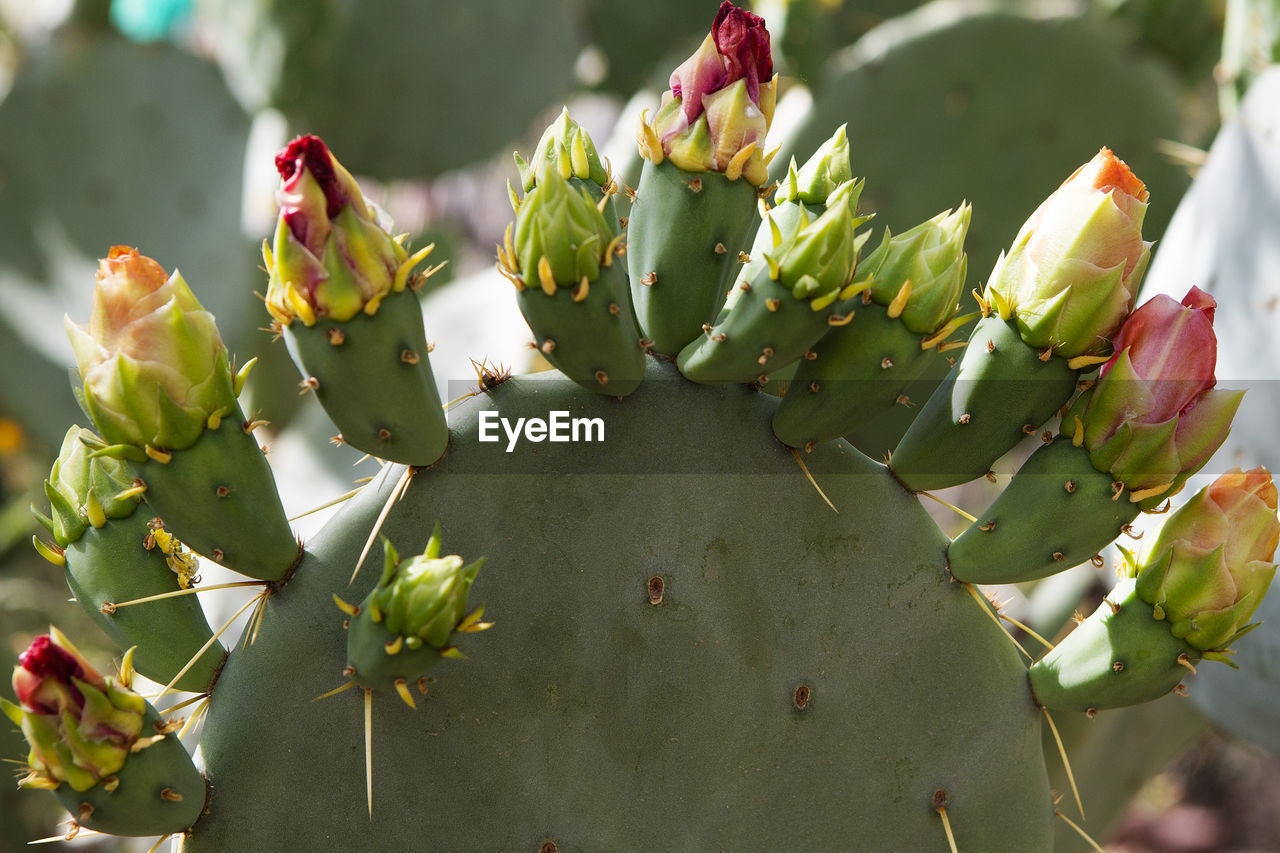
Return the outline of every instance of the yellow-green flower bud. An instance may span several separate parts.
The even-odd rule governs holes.
[[[379,616],[389,634],[405,638],[405,643],[410,649],[419,648],[423,643],[441,650],[449,645],[450,636],[467,615],[467,600],[471,585],[484,562],[483,557],[467,565],[458,555],[440,556],[440,534],[438,526],[423,554],[401,562],[395,549],[384,540],[386,553],[382,577],[366,606],[376,621]]]
[[[82,401],[101,435],[110,443],[178,450],[195,444],[210,417],[218,417],[232,410],[236,403],[227,353],[211,315],[203,309],[178,271],[167,276],[158,263],[128,247],[116,246],[100,264],[90,320],[87,329],[64,319],[83,382]]]
[[[606,221],[597,204],[582,187],[576,188],[551,165],[545,163],[539,168],[535,186],[520,203],[514,226],[514,257],[518,266],[517,272],[526,283],[539,283],[543,289],[552,292],[558,287],[572,287],[584,280],[595,282],[613,238]]]
[[[603,189],[610,181],[608,169],[600,157],[589,134],[569,116],[565,107],[559,116],[544,132],[530,160],[526,161],[517,151],[514,156],[524,192],[528,192],[534,188],[538,170],[545,164],[553,168],[566,180],[572,177],[593,182]]]
[[[906,327],[916,334],[931,335],[955,315],[967,272],[967,256],[964,251],[964,242],[970,221],[971,205],[963,204],[953,212],[948,210],[898,235],[892,235],[887,228],[880,244],[861,264],[861,276],[872,280],[871,295],[877,303],[888,306],[906,294],[899,317]]]
[[[1274,553],[1280,540],[1280,523],[1277,519],[1277,490],[1268,471],[1260,467],[1247,472],[1237,468],[1225,473],[1170,516],[1151,546],[1148,558],[1136,574],[1137,595],[1154,608],[1156,618],[1168,621],[1171,634],[1204,651],[1222,651],[1251,626],[1247,623],[1263,599],[1275,573]]]
[[[802,216],[797,222],[797,229],[792,237],[784,239],[778,247],[765,253],[766,262],[779,273],[772,277],[790,290],[797,299],[817,300],[830,304],[842,288],[850,283],[857,263],[858,249],[855,230],[870,217],[856,215],[857,204],[864,182],[850,180],[838,187],[827,200],[828,207],[824,213],[811,221]]]
[[[787,176],[781,181],[774,197],[775,203],[779,205],[788,202],[801,202],[808,205],[820,204],[825,205],[829,196],[842,184],[852,179],[848,139],[845,125],[841,125],[829,139],[824,142],[804,164],[798,168],[792,159]]]
[[[73,425],[66,434],[59,455],[52,467],[44,489],[53,510],[49,518],[43,519],[58,545],[64,548],[72,542],[77,541],[89,526],[100,527],[108,520],[129,517],[141,500],[140,495],[127,492],[133,487],[133,472],[124,461],[104,455],[93,456],[89,442],[99,446],[102,440],[89,430]]]
[[[1150,244],[1142,239],[1141,229],[1149,195],[1144,185],[1110,150],[1105,149],[1074,173],[1034,213],[1023,226],[1008,253],[1001,256],[988,282],[988,288],[1015,317],[1023,340],[1034,348],[1052,347],[1056,354],[1069,358],[1085,354],[1106,354],[1110,337],[1129,312],[1150,255]]]

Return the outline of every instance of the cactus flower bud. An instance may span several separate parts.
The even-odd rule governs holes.
[[[1024,342],[1037,349],[1052,347],[1055,353],[1066,358],[1098,353],[1130,310],[1150,254],[1150,243],[1142,239],[1141,229],[1149,195],[1143,183],[1109,150],[1105,148],[1073,174],[1027,219],[1008,253],[1002,254],[988,282],[1006,319],[1011,311]]]
[[[514,228],[514,256],[518,266],[517,273],[528,283],[540,282],[543,289],[553,293],[556,286],[574,286],[584,279],[592,283],[599,277],[601,265],[612,248],[610,244],[613,236],[600,209],[583,188],[576,188],[556,169],[544,164],[539,170],[536,185],[520,203]]]
[[[906,297],[900,309],[901,322],[913,333],[931,336],[955,314],[967,271],[967,257],[963,248],[970,220],[971,206],[964,204],[954,211],[944,211],[931,219],[895,236],[886,229],[882,243],[861,263],[861,275],[872,279],[871,296],[877,303],[888,306],[901,297],[905,289]]]
[[[1158,295],[1134,311],[1114,339],[1115,355],[1103,368],[1101,377],[1087,399],[1074,440],[1087,448],[1094,466],[1124,483],[1139,500],[1169,492],[1206,463],[1225,438],[1244,392],[1214,390],[1217,342],[1212,325],[1215,303],[1211,297],[1193,286],[1180,305],[1168,296]]]
[[[1248,621],[1261,602],[1277,569],[1273,559],[1280,536],[1280,522],[1277,518],[1277,490],[1269,472],[1260,467],[1246,472],[1236,468],[1221,476],[1171,515],[1150,547],[1149,555],[1136,574],[1136,594],[1155,609],[1155,618],[1168,620],[1171,633],[1199,650],[1224,650],[1249,627]]]
[[[282,182],[277,194],[279,217],[271,251],[266,253],[270,276],[265,305],[275,319],[286,327],[296,318],[311,327],[321,316],[344,322],[363,312],[374,315],[386,295],[403,290],[409,282],[409,272],[426,251],[410,256],[377,218],[376,211],[365,199],[356,182],[317,136],[296,137],[274,160]]]
[[[841,125],[814,153],[803,165],[797,168],[793,157],[786,178],[780,183],[775,195],[775,205],[781,205],[787,202],[801,202],[807,205],[826,205],[828,197],[842,184],[852,179],[847,131],[847,125]]]
[[[545,163],[550,165],[566,180],[575,177],[583,181],[590,181],[603,189],[610,181],[609,170],[599,155],[589,134],[570,115],[565,107],[555,121],[544,131],[530,160],[526,161],[518,152],[514,155],[523,190],[527,193],[535,187],[538,169]]]
[[[129,517],[141,500],[141,495],[126,493],[133,485],[133,474],[128,465],[121,460],[102,455],[94,456],[87,442],[100,444],[100,440],[92,431],[73,425],[66,434],[58,458],[52,465],[48,479],[45,483],[45,493],[53,510],[48,526],[58,545],[64,548],[72,542],[77,541],[89,526],[100,527],[109,519],[117,519]]]
[[[12,680],[20,705],[0,698],[0,711],[22,730],[29,746],[26,775],[18,781],[19,787],[48,790],[73,816],[73,828],[82,827],[106,834],[136,836],[166,835],[187,830],[203,812],[207,798],[207,784],[176,735],[142,696],[130,689],[132,652],[127,652],[118,677],[105,678],[92,668],[61,632],[51,627],[49,635],[38,636],[20,657]]]
[[[825,213],[808,222],[803,216],[797,221],[795,234],[764,254],[769,265],[777,268],[778,276],[772,276],[790,290],[795,298],[819,301],[815,311],[834,302],[840,290],[850,283],[857,261],[859,241],[854,230],[869,219],[869,215],[857,216],[857,205],[864,183],[850,180],[839,186],[826,201],[827,207]]]
[[[407,647],[416,648],[425,643],[440,650],[448,645],[450,636],[466,617],[469,588],[484,562],[484,557],[466,565],[458,555],[439,557],[440,539],[438,528],[430,540],[425,553],[401,562],[395,549],[387,542],[383,574],[367,605],[373,614],[380,614],[387,630],[394,635],[404,636]]]
[[[38,636],[20,657],[11,680],[21,707],[5,703],[6,714],[22,727],[30,746],[30,774],[19,783],[24,787],[53,788],[66,781],[75,791],[85,791],[121,769],[141,731],[146,704],[140,695],[109,682],[97,672],[56,628],[49,635]]]
[[[666,156],[679,168],[691,172],[719,171],[734,179],[742,174],[757,187],[768,179],[762,148],[772,117],[776,95],[770,46],[770,38],[763,19],[725,0],[717,13],[711,31],[694,54],[672,73],[662,104],[652,122],[645,122],[639,135],[643,155],[656,163]]]
[[[349,672],[353,681],[366,689],[395,688],[407,704],[413,705],[404,684],[419,678],[443,657],[464,657],[450,642],[455,633],[468,633],[486,630],[491,624],[482,622],[483,606],[467,612],[469,590],[485,558],[466,564],[459,555],[440,556],[441,543],[440,528],[437,524],[424,553],[402,562],[395,548],[384,538],[385,555],[383,572],[378,583],[356,609],[335,598],[342,610],[351,615],[347,647]]]
[[[177,450],[195,444],[210,417],[219,417],[235,408],[235,396],[227,353],[211,315],[203,309],[178,271],[167,276],[157,262],[128,247],[117,246],[100,263],[91,316],[87,329],[64,319],[83,382],[83,403],[103,437],[112,443]]]

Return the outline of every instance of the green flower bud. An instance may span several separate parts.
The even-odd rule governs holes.
[[[545,163],[539,169],[535,186],[520,203],[514,226],[513,258],[517,269],[510,271],[524,282],[535,280],[549,293],[554,293],[556,287],[574,287],[584,279],[593,283],[599,276],[601,266],[612,259],[613,237],[599,206],[582,187],[574,188],[558,170]]]
[[[1062,357],[1104,353],[1110,337],[1129,312],[1150,255],[1150,244],[1142,239],[1141,229],[1149,195],[1143,183],[1109,149],[1104,149],[1063,183],[1035,212],[1023,226],[1008,253],[1001,255],[987,285],[1003,317],[1015,316],[1022,339],[1032,348],[1049,348]]]
[[[440,530],[437,526],[423,554],[403,562],[391,544],[384,540],[385,552],[384,569],[378,585],[363,606],[375,621],[381,621],[390,634],[403,637],[407,648],[414,649],[426,644],[440,650],[449,645],[450,636],[467,618],[467,600],[470,587],[484,562],[484,557],[465,565],[461,557],[456,555],[440,557]]]
[[[1143,565],[1136,570],[1136,590],[1139,597],[1153,607],[1156,620],[1167,620],[1172,635],[1203,651],[1222,651],[1252,626],[1247,623],[1266,593],[1277,568],[1273,558],[1280,539],[1280,522],[1277,518],[1277,490],[1268,471],[1260,467],[1247,472],[1237,468],[1221,476],[1171,515],[1154,541]]]
[[[514,155],[523,189],[526,193],[534,189],[538,169],[546,164],[552,167],[566,180],[572,177],[591,181],[603,189],[610,181],[609,171],[599,155],[589,134],[569,116],[565,107],[559,116],[544,132],[530,160],[526,161],[518,152]]]
[[[832,136],[821,145],[803,166],[797,168],[793,157],[787,175],[780,184],[775,195],[775,203],[779,205],[789,202],[799,202],[810,205],[820,204],[825,205],[829,196],[842,184],[852,179],[848,141],[846,133],[847,125],[841,125]]]
[[[237,405],[227,353],[211,315],[201,307],[178,271],[168,277],[155,261],[128,247],[116,246],[100,264],[91,317],[87,329],[64,319],[83,382],[82,403],[102,436],[110,443],[177,450],[194,445],[208,422],[229,412]]]
[[[858,241],[854,230],[871,217],[856,215],[857,202],[865,182],[850,180],[838,187],[827,200],[828,206],[824,213],[811,221],[804,214],[797,220],[795,233],[783,238],[774,249],[765,252],[765,260],[769,265],[772,278],[791,290],[795,298],[812,300],[818,308],[831,304],[851,281],[857,264]]]
[[[142,499],[139,494],[125,493],[133,487],[133,474],[126,462],[107,456],[92,456],[90,444],[100,445],[102,440],[89,430],[74,425],[66,432],[59,456],[53,464],[44,488],[53,512],[48,518],[41,518],[61,548],[77,541],[89,526],[100,527],[109,519],[119,519],[129,517]]]
[[[871,295],[877,303],[888,306],[896,304],[902,323],[915,334],[932,335],[955,315],[967,272],[967,256],[964,251],[964,242],[970,220],[971,206],[966,203],[954,211],[948,210],[896,236],[892,235],[887,228],[880,244],[861,264],[862,276],[872,280]]]

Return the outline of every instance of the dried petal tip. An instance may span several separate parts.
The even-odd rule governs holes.
[[[1149,193],[1143,181],[1138,178],[1124,161],[1115,156],[1109,148],[1103,147],[1093,159],[1079,168],[1067,181],[1077,180],[1099,191],[1106,192],[1116,190],[1141,202],[1147,202]]]
[[[1150,255],[1150,244],[1142,239],[1142,224],[1146,213],[1148,193],[1142,182],[1110,151],[1106,149],[1078,169],[1026,220],[1008,252],[1001,257],[988,280],[987,298],[999,306],[1006,320],[1012,313],[1024,342],[1037,349],[1051,347],[1054,353],[1068,359],[1083,355],[1106,355],[1106,343],[1129,312]]]

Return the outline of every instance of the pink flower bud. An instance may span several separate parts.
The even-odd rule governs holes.
[[[1164,487],[1152,496],[1171,490],[1206,463],[1225,438],[1241,398],[1241,392],[1214,391],[1217,343],[1212,324],[1215,304],[1211,296],[1193,287],[1179,304],[1166,295],[1158,295],[1132,313],[1113,339],[1115,355],[1104,367],[1082,413],[1083,441],[1095,466],[1137,492]]]
[[[724,0],[715,18],[711,30],[694,54],[677,67],[669,79],[670,88],[653,120],[644,119],[638,139],[642,155],[656,164],[668,157],[679,168],[693,172],[720,171],[734,181],[741,175],[759,187],[767,180],[767,167],[762,149],[775,106],[776,92],[770,48],[770,37],[763,19]]]

